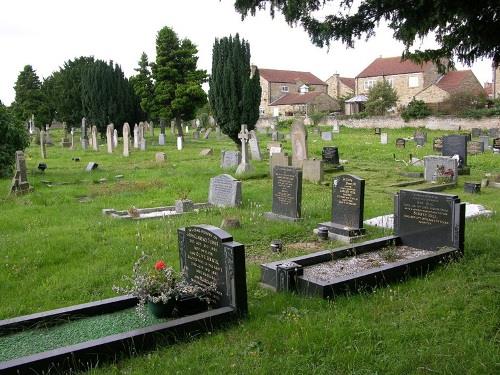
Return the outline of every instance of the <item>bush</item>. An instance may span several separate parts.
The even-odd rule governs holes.
[[[294,119],[286,119],[284,120],[279,120],[277,124],[277,130],[289,130],[294,121]]]
[[[0,102],[0,134],[2,135],[0,138],[0,177],[8,176],[15,161],[15,152],[19,150],[24,150],[29,144],[29,137],[21,122],[17,121],[7,108]]]
[[[451,114],[460,115],[467,112],[471,110],[480,109],[484,108],[487,102],[485,94],[477,94],[470,92],[458,92],[450,95],[450,96],[444,103],[449,109]]]
[[[401,113],[401,117],[407,122],[411,119],[419,119],[427,117],[431,115],[431,111],[427,105],[421,100],[412,100],[408,105]]]
[[[309,116],[314,126],[318,126],[321,121],[325,118],[326,114],[325,112],[316,112],[316,111],[309,114]]]
[[[366,112],[370,115],[385,115],[389,109],[395,106],[398,99],[397,93],[393,87],[385,80],[377,82],[369,91],[368,94],[368,99],[365,105]]]

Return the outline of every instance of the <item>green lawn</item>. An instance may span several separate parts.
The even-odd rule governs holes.
[[[143,250],[178,267],[177,228],[202,223],[219,226],[224,216],[240,217],[243,227],[230,231],[234,238],[246,246],[249,317],[235,325],[192,340],[88,371],[98,374],[192,373],[407,374],[494,374],[500,372],[500,235],[500,216],[468,220],[466,224],[465,255],[461,261],[441,267],[426,276],[377,290],[373,293],[341,297],[331,301],[270,292],[259,287],[260,263],[342,245],[334,242],[317,243],[311,229],[330,216],[331,187],[303,182],[302,223],[266,222],[262,213],[271,210],[271,178],[262,176],[269,171],[268,161],[253,162],[257,172],[242,181],[243,203],[241,208],[217,209],[162,219],[128,221],[104,217],[100,211],[105,208],[126,209],[173,205],[176,199],[186,194],[195,202],[207,202],[209,178],[224,172],[219,168],[220,150],[234,148],[229,139],[192,140],[188,134],[184,151],[177,151],[172,135],[167,133],[167,146],[150,146],[146,152],[132,150],[129,158],[121,157],[121,145],[115,154],[109,156],[104,145],[99,152],[63,149],[58,145],[48,148],[47,170],[44,175],[35,169],[40,159],[39,146],[33,145],[27,151],[28,178],[34,189],[33,194],[17,197],[6,197],[11,179],[0,180],[0,190],[5,192],[0,199],[0,320],[114,296],[111,286],[120,282],[121,276],[130,273],[132,265]],[[332,144],[338,146],[341,159],[346,159],[345,172],[366,178],[365,219],[393,212],[392,184],[408,179],[397,174],[409,169],[392,158],[408,160],[409,153],[419,158],[432,153],[432,138],[446,132],[428,131],[428,143],[421,149],[408,141],[406,150],[394,147],[396,137],[413,135],[413,129],[389,130],[389,145],[382,145],[372,129],[342,129],[331,143],[309,133],[309,157],[321,158],[321,147]],[[500,211],[500,189],[484,188],[479,196],[463,193],[463,181],[479,181],[486,172],[500,173],[500,157],[489,152],[468,158],[472,176],[460,176],[457,187],[445,192],[458,194],[463,201],[482,204],[494,211]],[[278,238],[284,240],[285,251],[282,255],[270,254],[269,243]],[[366,240],[386,235],[391,231],[368,227]],[[156,164],[154,154],[159,151],[167,152],[167,162]],[[89,161],[99,162],[99,168],[90,174],[83,170]],[[206,146],[214,148],[214,156],[204,157],[198,154]],[[268,138],[261,135],[260,142],[264,155]],[[290,142],[285,142],[285,150],[291,151]],[[106,183],[96,183],[102,178],[108,179]],[[58,141],[60,133],[51,136]],[[52,187],[41,181],[52,181]],[[156,137],[147,144],[157,143]],[[78,155],[80,162],[71,161]]]

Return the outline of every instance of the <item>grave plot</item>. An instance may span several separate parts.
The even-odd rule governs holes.
[[[337,295],[373,287],[394,280],[401,280],[411,275],[424,273],[440,263],[461,256],[463,252],[465,219],[465,206],[456,195],[451,195],[410,190],[401,190],[395,197],[395,235],[385,237],[353,245],[274,262],[261,265],[261,284],[277,291],[294,291],[302,294],[329,298]]]
[[[161,319],[148,315],[144,321],[135,314],[136,299],[131,296],[123,296],[85,304],[0,321],[0,374],[36,373],[67,373],[71,371],[87,370],[105,361],[111,361],[162,345],[175,342],[184,337],[193,337],[245,316],[247,312],[247,300],[244,245],[233,241],[231,235],[220,229],[209,225],[198,225],[178,230],[178,238],[181,268],[185,270],[188,281],[196,285],[216,285],[215,296],[213,304],[196,313],[172,319]]]

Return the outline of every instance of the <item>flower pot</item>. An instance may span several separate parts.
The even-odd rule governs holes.
[[[172,313],[176,304],[176,300],[172,297],[165,303],[161,301],[155,303],[151,301],[148,301],[148,308],[151,313],[157,318],[167,318],[172,316]]]

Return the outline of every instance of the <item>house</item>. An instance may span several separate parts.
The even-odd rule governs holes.
[[[478,95],[484,95],[484,89],[474,74],[471,70],[463,70],[461,71],[450,71],[444,75],[438,78],[436,82],[426,87],[414,96],[416,100],[422,100],[426,103],[431,104],[441,103],[445,101],[453,94],[461,92],[466,92]]]
[[[333,102],[324,96],[328,96],[327,92],[328,84],[309,72],[269,69],[259,69],[260,78],[260,82],[262,90],[260,108],[260,112],[261,116],[278,116],[298,110],[304,113],[312,106],[316,105],[326,107],[328,103]],[[323,93],[326,95],[317,95]]]
[[[438,80],[441,75],[438,72],[437,66],[430,62],[427,62],[420,65],[408,60],[402,61],[400,56],[399,57],[377,58],[355,77],[355,95],[367,94],[370,88],[377,82],[385,79],[397,92],[399,97],[397,105],[407,105],[413,98],[418,93]]]
[[[283,96],[272,102],[269,106],[273,108],[273,113],[286,116],[291,116],[299,114],[308,116],[307,115],[313,112],[327,112],[338,111],[340,108],[338,102],[325,92],[314,91],[312,92],[303,91],[298,93],[291,93]],[[274,113],[274,108],[279,109]]]
[[[499,99],[500,97],[500,64],[499,66],[495,68],[494,64],[492,68],[493,74],[492,80],[493,88],[493,99]]]
[[[485,82],[484,85],[484,90],[486,95],[488,99],[493,99],[494,93],[494,84],[491,82]]]
[[[325,81],[328,85],[328,89],[327,93],[333,98],[338,99],[340,98],[351,97],[354,95],[355,87],[355,79],[353,78],[342,77],[338,74],[334,74]]]

